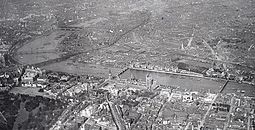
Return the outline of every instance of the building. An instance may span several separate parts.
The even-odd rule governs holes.
[[[207,92],[207,96],[204,98],[204,102],[209,103],[211,103],[216,96],[216,94],[208,93]]]
[[[189,102],[189,103],[193,101],[193,98],[192,94],[184,94],[182,100],[183,98],[183,102]]]
[[[151,76],[149,75],[151,74],[147,74],[146,77],[146,88],[151,91],[152,89],[153,80]]]
[[[2,66],[6,66],[5,61],[4,54],[1,54],[0,52],[0,62]]]
[[[34,87],[32,86],[36,86],[38,85],[34,85],[34,83],[39,76],[42,75],[42,70],[39,68],[35,68],[32,66],[33,67],[26,66],[28,67],[22,69],[24,69],[24,72],[21,77],[21,82],[23,85],[24,86],[29,86]]]
[[[182,98],[182,93],[180,92],[175,92],[171,93],[171,94],[169,99],[172,100],[181,100]]]

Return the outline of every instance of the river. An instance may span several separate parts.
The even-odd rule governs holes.
[[[132,74],[136,79],[137,79],[141,80],[145,82],[147,73],[148,75],[149,73],[151,77],[157,81],[157,84],[164,85],[179,87],[184,89],[188,89],[196,91],[203,90],[209,90],[212,92],[218,92],[221,87],[223,86],[226,81],[222,79],[219,79],[215,80],[207,78],[191,77],[184,76],[164,73],[147,71],[143,70],[139,70],[129,69],[129,70],[122,74],[120,77],[124,79],[130,79]],[[241,84],[236,82],[230,81],[227,85],[223,91],[223,93],[230,93],[243,94],[246,96],[254,96],[255,94],[255,86],[247,84]],[[243,90],[246,91],[242,93],[238,93],[237,90]]]

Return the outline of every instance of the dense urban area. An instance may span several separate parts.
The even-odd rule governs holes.
[[[255,125],[255,26],[255,1],[251,0],[0,0],[0,130],[255,130]]]

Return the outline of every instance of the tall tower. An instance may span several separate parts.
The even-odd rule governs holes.
[[[181,45],[181,50],[185,50],[183,43]]]
[[[110,79],[112,79],[113,76],[111,70],[109,68],[109,72],[108,77]]]
[[[153,81],[152,77],[149,75],[151,74],[147,74],[146,77],[146,88],[149,90],[151,90],[151,88]]]
[[[0,59],[3,66],[6,66],[5,62],[5,58],[3,54],[2,56],[0,53]]]
[[[130,78],[132,81],[134,78],[134,76],[132,72],[131,71]]]
[[[156,88],[157,86],[157,81],[153,79],[151,83],[151,86],[150,91]]]

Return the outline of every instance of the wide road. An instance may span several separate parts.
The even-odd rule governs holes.
[[[125,124],[120,115],[118,112],[117,108],[112,102],[108,101],[108,104],[110,109],[115,123],[117,127],[117,130],[126,130]]]
[[[201,122],[198,127],[199,130],[203,127],[204,127],[204,124],[206,120],[206,118],[209,114],[210,111],[212,107],[214,102],[215,102],[217,98],[220,94],[220,92],[221,94],[228,83],[230,81],[227,81],[219,91],[212,101],[204,116]]]

